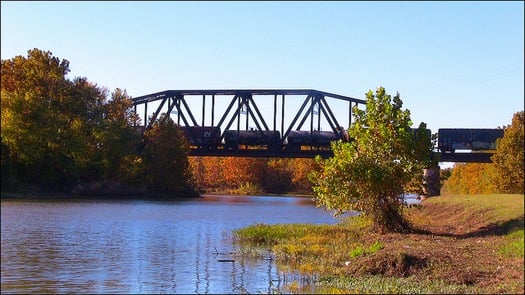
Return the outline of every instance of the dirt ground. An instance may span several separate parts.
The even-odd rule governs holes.
[[[384,249],[374,255],[363,257],[348,267],[347,273],[356,275],[379,274],[386,276],[401,277],[407,277],[411,275],[432,280],[442,280],[451,284],[463,284],[479,287],[489,293],[524,293],[524,258],[510,258],[498,253],[502,245],[508,241],[503,235],[511,229],[518,227],[523,228],[524,221],[522,216],[519,220],[511,220],[503,224],[488,224],[482,213],[474,214],[463,213],[459,207],[455,207],[423,203],[421,208],[413,210],[410,215],[415,229],[412,234],[401,234],[371,235],[367,237],[370,241],[379,240],[384,245]]]

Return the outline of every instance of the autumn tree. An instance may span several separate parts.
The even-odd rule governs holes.
[[[290,166],[292,173],[292,189],[296,192],[312,194],[312,183],[308,180],[308,175],[315,170],[319,169],[317,162],[313,159],[305,158],[296,158],[294,159],[289,159]]]
[[[375,228],[381,232],[393,231],[402,232],[409,230],[409,225],[402,213],[402,202],[401,197],[409,183],[414,179],[418,179],[422,185],[422,170],[431,164],[429,155],[432,148],[429,136],[425,136],[426,125],[421,123],[417,131],[418,141],[411,130],[410,110],[402,110],[402,101],[398,94],[393,97],[387,94],[384,88],[380,86],[375,93],[370,91],[366,94],[367,100],[365,111],[353,107],[354,120],[349,130],[349,136],[355,139],[350,142],[332,142],[333,157],[325,160],[318,158],[321,170],[310,174],[317,205],[322,206],[329,210],[334,210],[336,215],[346,212],[355,210],[368,217],[372,220]]]
[[[189,157],[190,166],[192,170],[192,174],[198,188],[204,191],[208,190],[215,191],[223,189],[226,183],[223,176],[222,161],[220,157],[205,156],[203,157],[196,156],[192,157]]]
[[[139,119],[137,115],[133,110],[133,102],[125,90],[118,88],[111,94],[111,100],[104,105],[101,123],[101,128],[98,134],[98,147],[101,163],[104,173],[104,178],[116,180],[127,180],[127,182],[136,182],[137,173],[141,167],[139,158],[137,152],[137,145],[141,140],[140,135],[135,128],[138,124]]]
[[[149,189],[160,192],[171,192],[195,194],[193,181],[188,159],[189,147],[183,132],[173,121],[168,115],[162,114],[144,134],[145,144],[144,153],[145,178]]]
[[[447,180],[446,180],[442,189],[444,194],[488,194],[497,192],[497,190],[492,182],[495,175],[493,164],[485,163],[459,163],[454,165]]]
[[[225,157],[221,159],[222,176],[224,177],[224,181],[229,185],[238,189],[243,186],[247,188],[250,193],[252,193],[260,190],[263,177],[266,165],[266,160],[261,158],[237,157]]]
[[[282,193],[292,192],[297,193],[312,193],[311,184],[308,179],[307,175],[318,167],[314,159],[296,158],[292,159],[264,158],[254,159],[256,158],[230,157],[189,157],[190,165],[193,173],[194,179],[199,188],[204,191],[215,191],[244,193],[257,192]],[[243,190],[243,186],[252,191]]]
[[[1,71],[1,106],[2,116],[1,135],[2,141],[9,149],[9,157],[19,178],[46,186],[60,187],[78,179],[82,173],[79,163],[86,161],[85,146],[91,134],[86,126],[89,118],[105,98],[103,89],[91,84],[78,81],[73,82],[65,78],[69,71],[69,61],[55,57],[48,51],[34,49],[28,51],[28,57],[18,56],[8,60],[2,60]]]
[[[495,171],[493,182],[499,192],[506,193],[515,193],[524,194],[524,152],[525,146],[524,125],[524,111],[521,111],[514,114],[510,125],[505,128],[504,136],[497,140],[496,146],[497,146],[496,154],[492,158]]]
[[[266,161],[267,166],[264,168],[263,179],[262,179],[265,192],[276,193],[284,193],[290,191],[292,181],[293,173],[291,165],[289,164],[290,160],[288,159],[271,158]]]
[[[18,56],[1,62],[1,106],[2,176],[8,183],[35,184],[41,188],[64,189],[82,182],[96,181],[109,179],[121,182],[140,180],[137,176],[142,170],[143,164],[136,148],[141,139],[133,127],[138,119],[132,108],[132,102],[125,90],[117,89],[112,93],[109,102],[107,89],[89,81],[84,77],[75,77],[72,81],[66,77],[69,72],[69,61],[53,56],[51,52],[32,48],[26,56]]]

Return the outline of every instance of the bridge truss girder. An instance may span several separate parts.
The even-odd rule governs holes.
[[[320,150],[318,145],[298,151],[284,151],[287,136],[294,130],[302,130],[309,118],[309,132],[320,131],[321,117],[329,124],[331,131],[336,138],[342,140],[348,140],[345,131],[351,124],[352,113],[352,107],[367,102],[355,98],[314,90],[281,90],[169,90],[139,97],[133,99],[135,112],[137,112],[137,106],[144,105],[144,119],[146,123],[143,130],[150,128],[162,112],[170,114],[177,113],[176,123],[182,127],[193,127],[220,128],[220,144],[211,148],[193,147],[191,153],[195,155],[235,156],[276,157],[314,157],[317,153],[326,158],[332,154],[329,150]],[[237,131],[237,136],[242,129],[248,131],[250,122],[256,125],[256,131],[267,132],[279,132],[279,148],[275,150],[257,148],[229,150],[222,144],[225,139],[225,132],[231,130]],[[340,125],[326,98],[348,101],[348,126],[344,127]],[[286,127],[284,123],[287,96],[300,96],[305,97],[299,111],[294,115],[290,124]],[[273,96],[273,125],[267,124],[270,120],[262,115],[254,96]],[[202,119],[199,125],[187,100],[189,96],[202,96]],[[226,97],[230,96],[229,104],[216,125],[215,122],[215,104],[217,96]],[[211,124],[205,125],[206,99],[211,97]],[[148,103],[160,102],[157,108],[148,119]],[[277,126],[278,106],[280,102],[280,119],[281,125],[279,131]],[[189,138],[190,141],[196,141],[196,138]],[[195,136],[189,133],[189,137]]]

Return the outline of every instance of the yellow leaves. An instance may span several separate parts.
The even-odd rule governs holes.
[[[524,111],[521,111],[514,114],[512,120],[512,124],[506,128],[503,138],[497,140],[497,149],[496,153],[492,158],[496,172],[494,179],[498,192],[509,193],[523,193],[525,189],[524,182],[524,172],[523,168],[525,164],[524,155],[525,154],[524,145],[525,137],[524,132]]]
[[[202,189],[209,191],[234,192],[246,192],[250,191],[280,193],[292,192],[299,193],[311,193],[311,184],[308,179],[308,175],[316,169],[317,165],[313,159],[276,159],[237,157],[190,157],[190,161],[193,173],[198,186]]]

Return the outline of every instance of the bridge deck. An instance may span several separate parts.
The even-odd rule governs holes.
[[[243,150],[245,149],[236,150],[220,149],[214,150],[196,149],[190,151],[190,156],[204,156],[227,157],[247,157],[270,158],[315,158],[318,154],[323,158],[328,158],[334,155],[331,150],[323,150],[317,151],[313,150],[295,151],[277,151],[261,150],[253,149]]]
[[[309,150],[292,151],[278,150],[274,151],[265,149],[243,149],[233,150],[225,148],[209,149],[203,149],[193,148],[190,152],[189,156],[203,156],[226,157],[249,157],[272,158],[314,158],[318,155],[325,159],[333,156],[333,152],[329,149]],[[436,152],[435,154],[440,155],[440,162],[476,163],[492,163],[491,158],[494,153],[442,153]]]
[[[440,153],[441,156],[440,159],[441,162],[455,162],[476,163],[490,163],[492,162],[491,157],[495,154],[493,153]]]

